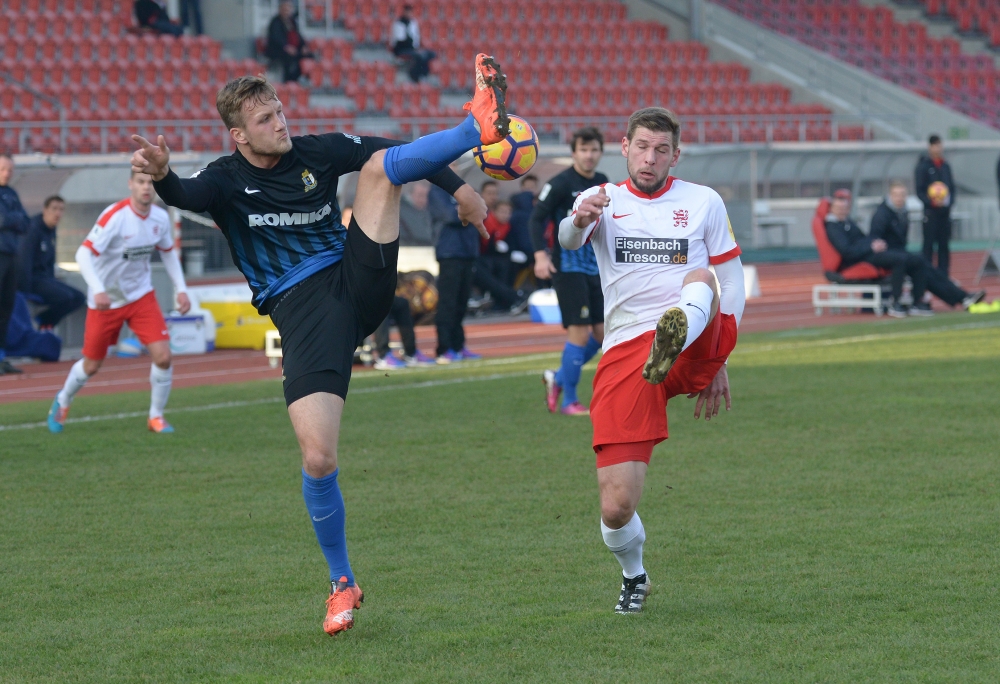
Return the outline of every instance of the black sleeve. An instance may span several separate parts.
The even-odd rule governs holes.
[[[552,179],[546,184],[549,188],[546,194],[544,185],[539,197],[539,201],[534,205],[529,224],[532,246],[535,252],[547,250],[547,246],[545,238],[545,232],[549,221],[553,220],[553,215],[564,194],[564,189],[558,180]]]
[[[918,164],[915,170],[915,190],[918,197],[925,206],[929,205],[929,200],[927,194],[927,189],[929,185],[927,177],[927,168],[922,159]]]
[[[38,249],[38,245],[41,233],[32,226],[25,235],[23,235],[20,242],[18,251],[19,259],[19,277],[20,289],[25,291],[29,289],[33,278],[33,267],[34,259]]]
[[[884,206],[879,205],[871,220],[869,235],[870,240],[881,239],[885,240],[888,230],[889,212],[884,210]]]
[[[831,243],[845,262],[856,262],[861,260],[871,252],[870,240],[864,238],[858,239],[847,231],[841,229],[834,224],[826,223],[826,229],[827,235]]]
[[[268,57],[272,59],[278,59],[282,54],[287,41],[287,36],[284,25],[279,17],[274,17],[268,27],[267,45],[266,50]]]
[[[153,181],[154,188],[163,201],[170,206],[185,210],[196,212],[209,211],[218,206],[225,198],[222,188],[212,169],[204,169],[190,179],[180,179],[173,170],[168,170],[167,176],[159,181]]]
[[[328,146],[328,151],[334,161],[334,171],[338,176],[361,170],[365,163],[379,150],[406,144],[402,141],[370,136],[350,136],[340,133],[322,135]],[[452,195],[466,182],[448,167],[428,178],[430,182]]]

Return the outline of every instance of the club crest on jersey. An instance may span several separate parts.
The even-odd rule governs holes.
[[[688,224],[689,216],[689,212],[686,210],[674,210],[674,227],[687,228]]]
[[[301,177],[304,184],[304,192],[309,192],[317,187],[317,183],[314,177],[308,169],[303,171]]]

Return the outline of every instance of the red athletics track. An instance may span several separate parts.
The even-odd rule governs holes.
[[[811,287],[824,281],[817,261],[758,265],[762,296],[748,302],[740,332],[758,332],[874,320],[871,315],[831,315],[815,316],[811,303]],[[488,357],[496,357],[560,351],[565,339],[562,327],[524,322],[496,322],[470,320],[465,325],[469,348]],[[270,368],[262,351],[242,350],[221,350],[202,356],[175,357],[174,388],[280,378],[280,370]],[[71,362],[21,364],[24,374],[0,376],[0,404],[21,401],[51,399],[62,386]],[[131,359],[109,358],[97,376],[88,383],[82,393],[93,394],[148,390],[149,357]],[[952,254],[952,273],[970,290],[979,289],[972,285],[982,257],[982,252],[964,252]],[[417,327],[418,347],[431,355],[437,342],[434,326]],[[988,277],[981,285],[989,291],[989,299],[1000,297],[1000,278]],[[935,299],[935,307],[941,311],[945,307]]]

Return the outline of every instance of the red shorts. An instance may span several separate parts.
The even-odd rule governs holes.
[[[642,378],[642,370],[648,357],[655,330],[615,346],[602,356],[596,372],[590,410],[594,430],[593,443],[599,468],[622,462],[640,460],[648,463],[653,446],[668,437],[666,409],[668,400],[674,396],[700,392],[710,384],[736,345],[737,327],[734,315],[719,313],[698,339],[680,354],[661,384],[652,386]]]
[[[155,342],[170,340],[165,321],[154,293],[151,291],[139,299],[119,308],[104,310],[88,308],[84,336],[83,357],[94,360],[101,360],[105,358],[109,347],[117,342],[123,323],[128,323],[129,327],[143,344],[148,345]]]

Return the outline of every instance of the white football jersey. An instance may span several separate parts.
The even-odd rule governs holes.
[[[617,185],[609,184],[588,189],[579,195],[574,206],[574,213],[585,197],[598,193],[602,186],[611,200],[599,220],[584,229],[583,237],[594,246],[605,300],[605,326],[604,351],[654,329],[664,310],[679,303],[684,278],[691,270],[725,262],[739,255],[741,251],[735,240],[724,203],[718,193],[708,187],[669,177],[664,188],[651,196],[634,188],[629,180]]]
[[[111,300],[111,308],[118,308],[135,301],[154,289],[151,280],[150,260],[154,250],[168,251],[173,248],[172,232],[168,212],[155,205],[151,206],[149,214],[145,216],[138,214],[132,207],[128,198],[110,206],[103,211],[83,244],[95,255],[93,262],[95,270]],[[93,291],[88,286],[88,306],[94,309]]]

